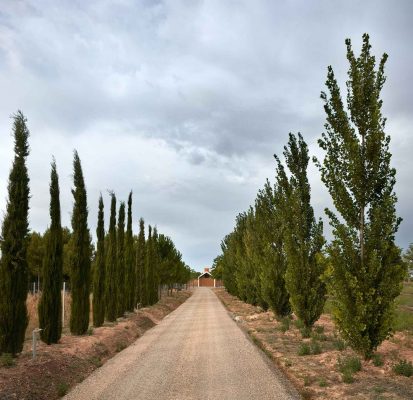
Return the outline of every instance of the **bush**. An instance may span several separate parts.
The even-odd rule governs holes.
[[[126,343],[122,342],[117,342],[116,345],[116,352],[119,352],[123,350],[127,347]]]
[[[351,357],[339,358],[337,364],[337,365],[340,372],[344,374],[345,371],[351,371],[349,372],[354,373],[360,371],[361,371],[362,368],[360,360],[358,357],[353,357],[349,356]]]
[[[373,364],[378,367],[383,365],[384,363],[381,355],[377,353],[375,353],[372,357]]]
[[[314,340],[311,344],[311,353],[314,355],[320,354],[322,353],[322,349],[319,343],[315,341]]]
[[[0,366],[8,368],[14,366],[15,364],[15,360],[12,355],[13,354],[7,353],[3,353],[0,357]]]
[[[325,387],[327,386],[327,382],[325,378],[320,378],[319,381],[319,383],[318,383],[320,387]]]
[[[305,324],[304,326],[303,320],[302,322],[300,319],[298,319],[294,321],[294,324],[297,329],[301,329],[304,328]]]
[[[311,328],[305,327],[304,325],[304,327],[300,329],[300,331],[303,339],[304,338],[310,338],[311,336]]]
[[[57,387],[57,393],[59,397],[62,397],[66,395],[68,391],[69,387],[68,384],[64,383],[59,383]]]
[[[341,351],[345,350],[346,346],[346,344],[342,339],[338,339],[334,341],[333,344],[335,348],[336,349],[340,351]]]
[[[342,379],[344,383],[353,383],[354,381],[353,375],[351,371],[349,370],[345,370],[342,374]]]
[[[317,334],[323,334],[324,332],[324,326],[320,325],[317,325],[314,329]]]
[[[413,363],[406,360],[400,360],[398,363],[393,366],[393,371],[398,375],[409,377],[413,375]]]
[[[287,317],[285,317],[281,319],[280,322],[281,326],[280,324],[279,330],[284,333],[290,329],[290,319]]]
[[[298,351],[298,355],[301,356],[309,355],[311,354],[311,350],[309,345],[306,343],[302,343],[299,348]]]

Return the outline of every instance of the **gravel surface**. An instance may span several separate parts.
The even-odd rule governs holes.
[[[264,355],[245,335],[229,315],[212,290],[205,288],[197,288],[192,296],[181,306],[162,320],[160,324],[147,332],[133,344],[110,360],[69,393],[64,399],[69,400],[107,400],[111,399],[128,400],[218,399],[238,400],[263,399],[296,399],[300,398],[291,386]]]

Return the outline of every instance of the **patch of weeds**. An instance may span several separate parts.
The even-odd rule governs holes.
[[[303,321],[302,321],[298,319],[294,321],[294,324],[297,329],[301,329],[304,328],[304,324]]]
[[[124,342],[117,342],[116,345],[116,352],[119,352],[123,350],[127,347],[127,344]]]
[[[379,394],[384,392],[385,390],[386,389],[381,386],[374,386],[372,389],[374,392]]]
[[[302,336],[302,338],[310,338],[311,336],[311,332],[312,334],[311,328],[307,327],[304,326],[304,327],[300,329],[300,332]]]
[[[12,355],[13,354],[7,353],[3,353],[0,357],[0,366],[4,367],[9,368],[15,365],[15,360]]]
[[[287,317],[285,317],[281,319],[280,322],[281,326],[280,324],[279,330],[284,333],[290,329],[290,319]]]
[[[316,325],[314,329],[315,333],[319,334],[323,334],[324,332],[324,326],[320,325]]]
[[[298,354],[299,356],[303,356],[310,355],[311,354],[311,350],[310,346],[306,343],[301,343],[298,350]]]
[[[314,340],[323,341],[327,341],[328,339],[328,337],[323,333],[312,332],[311,337]]]
[[[327,387],[327,382],[325,378],[320,378],[318,382],[319,387]]]
[[[345,383],[349,384],[354,382],[354,378],[352,372],[349,370],[345,370],[342,374],[342,381]]]
[[[342,351],[346,349],[346,343],[341,339],[337,339],[333,341],[333,345],[336,350]]]
[[[98,357],[94,357],[94,356],[89,358],[90,363],[97,367],[98,368],[102,366],[102,363],[100,358]]]
[[[292,365],[292,361],[290,359],[286,359],[285,362],[285,366],[287,367],[291,367]]]
[[[68,391],[69,387],[67,383],[62,382],[57,385],[57,393],[59,397],[62,397],[66,395]]]
[[[320,354],[322,353],[322,349],[320,345],[317,341],[313,341],[311,344],[311,353],[314,355]]]
[[[393,366],[393,371],[398,375],[409,377],[413,375],[413,366],[412,362],[410,362],[404,359],[405,360],[400,360],[398,363]]]
[[[353,383],[354,381],[353,374],[356,372],[360,371],[362,368],[360,359],[357,357],[348,356],[350,357],[339,358],[337,364],[338,369],[342,374],[342,379],[344,383]]]
[[[89,336],[93,335],[94,329],[93,327],[89,327],[87,331],[87,335],[89,335]]]
[[[384,362],[381,354],[375,353],[372,357],[372,361],[374,365],[374,366],[378,367],[383,366]]]
[[[339,371],[343,373],[343,372],[347,370],[353,373],[361,371],[362,368],[360,359],[357,357],[353,356],[349,356],[347,357],[339,358],[337,364]]]
[[[305,375],[303,379],[304,381],[304,386],[310,386],[312,382],[312,380],[310,376],[306,375],[306,377]]]

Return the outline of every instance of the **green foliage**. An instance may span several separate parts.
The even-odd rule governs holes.
[[[280,325],[279,330],[284,333],[289,330],[290,326],[290,318],[286,317],[285,317],[280,320]]]
[[[9,368],[15,365],[15,360],[12,354],[10,353],[4,353],[0,355],[0,366],[7,368]]]
[[[406,376],[407,377],[411,377],[413,374],[413,366],[412,362],[405,360],[400,360],[398,363],[393,366],[393,371],[398,375]]]
[[[318,383],[319,385],[319,387],[327,387],[327,382],[325,378],[320,378]]]
[[[28,232],[29,188],[29,179],[26,164],[26,160],[29,153],[29,147],[28,142],[29,132],[26,125],[26,117],[19,111],[13,117],[14,151],[15,155],[8,182],[8,196],[5,215],[3,220],[0,246],[1,250],[0,273],[0,353],[9,353],[13,355],[22,351],[25,332],[28,322],[26,303],[28,280],[27,248],[28,242]]]
[[[48,344],[57,343],[61,337],[62,325],[62,305],[61,292],[63,280],[63,242],[61,222],[60,197],[59,183],[55,160],[52,163],[50,189],[50,214],[51,222],[48,234],[46,236],[46,249],[43,264],[43,289],[41,298],[38,307],[39,323],[41,329],[40,334],[41,340]]]
[[[62,397],[66,395],[69,389],[69,385],[66,383],[62,382],[57,385],[57,393],[59,397]]]
[[[322,353],[322,349],[320,344],[316,341],[313,340],[311,343],[310,347],[311,351],[311,354],[315,355],[320,354]]]
[[[357,357],[352,356],[348,356],[346,357],[340,357],[337,362],[337,367],[340,372],[343,373],[346,371],[353,373],[361,371],[362,367],[360,359]]]
[[[123,316],[125,309],[125,243],[125,202],[120,203],[118,218],[117,235],[117,259],[116,282],[116,290],[117,296],[116,303],[116,311],[117,317]]]
[[[341,339],[336,339],[333,343],[334,348],[340,351],[341,351],[345,350],[346,346],[346,342]]]
[[[346,40],[347,58],[350,64],[347,85],[347,111],[342,101],[339,87],[332,68],[328,66],[327,85],[329,95],[322,93],[327,120],[325,126],[326,131],[318,143],[326,153],[322,164],[318,163],[322,178],[342,219],[339,219],[331,210],[326,210],[333,230],[334,240],[327,248],[331,260],[327,275],[327,280],[334,304],[333,316],[342,335],[351,347],[368,358],[374,351],[391,333],[393,324],[394,299],[400,294],[402,281],[407,270],[401,259],[400,252],[394,242],[400,221],[397,217],[395,207],[397,200],[394,189],[396,170],[390,166],[391,155],[389,151],[390,137],[384,133],[386,119],[381,114],[382,103],[380,93],[385,81],[384,68],[387,58],[385,53],[381,59],[377,71],[375,57],[370,54],[369,36],[364,34],[361,54],[358,58],[354,55],[350,40]]]
[[[93,276],[93,324],[96,328],[102,326],[104,322],[105,312],[105,241],[104,218],[104,205],[102,195],[99,198],[98,220],[96,232],[97,238],[97,246],[95,268]]]
[[[125,307],[126,311],[133,311],[135,304],[135,286],[136,282],[135,269],[135,256],[133,236],[132,227],[132,192],[130,192],[128,199],[127,224],[126,236],[125,241],[125,300],[126,298]]]
[[[383,366],[384,363],[381,354],[375,353],[372,357],[373,364],[378,367],[381,366]]]
[[[325,285],[321,278],[325,270],[325,263],[321,252],[325,241],[323,237],[323,227],[321,219],[316,223],[313,209],[310,203],[310,187],[307,176],[307,171],[309,158],[308,147],[300,133],[297,137],[290,133],[288,145],[284,147],[284,155],[287,166],[292,176],[288,179],[283,166],[277,156],[277,179],[281,194],[281,207],[284,225],[283,229],[287,266],[285,277],[286,286],[290,296],[290,303],[295,314],[302,320],[306,327],[311,327],[318,319],[322,312],[326,298],[326,290]]]
[[[146,281],[146,260],[145,231],[145,227],[143,218],[140,218],[139,223],[139,235],[137,240],[136,251],[136,268],[135,270],[137,283],[136,286],[136,303],[146,304],[147,300]]]
[[[79,335],[83,334],[88,330],[89,322],[90,300],[89,301],[90,279],[91,255],[91,240],[87,222],[88,214],[86,189],[80,160],[77,152],[75,150],[73,163],[74,171],[74,188],[72,192],[74,199],[74,204],[72,216],[72,231],[71,278],[72,302],[71,308],[70,329],[71,333]]]
[[[298,354],[300,356],[304,356],[309,355],[311,354],[311,350],[310,346],[306,343],[301,343],[299,347],[297,355]]]
[[[107,243],[106,262],[105,287],[105,304],[106,308],[105,312],[107,320],[111,322],[116,321],[117,311],[117,243],[116,220],[116,197],[114,193],[111,193],[111,208],[109,228]]]
[[[36,281],[38,277],[42,279],[42,274],[43,262],[45,254],[46,247],[45,240],[44,236],[40,233],[33,230],[28,236],[27,259],[28,266],[29,272],[29,282]]]
[[[312,334],[311,328],[308,327],[304,325],[303,328],[300,329],[300,332],[303,338],[310,338]]]

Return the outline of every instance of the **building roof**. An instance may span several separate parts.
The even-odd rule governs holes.
[[[198,279],[201,279],[199,278],[203,277],[207,276],[212,277],[212,274],[208,271],[207,271],[203,272],[203,273],[199,275]]]

